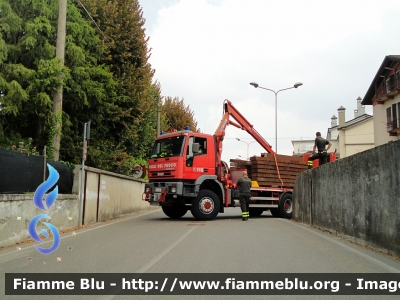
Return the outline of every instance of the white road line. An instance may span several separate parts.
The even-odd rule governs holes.
[[[189,230],[173,243],[158,255],[151,260],[141,268],[134,272],[136,274],[140,274],[144,273],[160,260],[162,258],[167,254],[183,240],[194,230],[198,227],[194,226],[189,229]],[[120,295],[105,295],[101,297],[100,296],[99,300],[110,300],[117,296],[122,296]],[[166,282],[165,280],[162,289],[163,289]],[[175,284],[177,279],[175,279],[174,286]]]
[[[308,226],[306,224],[302,225],[292,222],[289,221],[289,222],[294,225],[308,231],[333,243],[342,247],[358,256],[360,256],[374,264],[386,270],[387,272],[392,273],[400,273],[400,270],[391,266],[372,257],[364,253],[344,244],[344,243],[335,240],[330,237],[324,235],[315,230],[306,227],[304,226]],[[288,220],[281,219],[277,219],[281,221],[288,222],[288,221]]]
[[[167,254],[184,239],[195,229],[198,227],[193,226],[195,227],[192,227],[184,234],[178,239],[158,255],[141,268],[136,271],[135,273],[144,273],[160,260],[163,257]]]

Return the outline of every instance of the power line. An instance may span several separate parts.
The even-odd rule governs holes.
[[[104,33],[96,23],[86,8],[82,3],[80,0],[77,0],[79,3],[83,8],[92,21],[98,29],[103,36],[106,41],[108,42],[110,41],[106,38]]]

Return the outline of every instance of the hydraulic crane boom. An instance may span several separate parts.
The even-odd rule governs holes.
[[[268,153],[275,154],[270,144],[254,129],[252,124],[236,109],[230,101],[226,99],[223,104],[223,110],[224,114],[220,122],[214,135],[217,147],[217,159],[218,169],[222,171],[222,164],[221,160],[222,152],[222,142],[224,138],[225,134],[226,126],[231,125],[246,131],[265,149]],[[230,118],[232,117],[237,123],[233,122]],[[219,174],[219,177],[222,178],[222,174]]]

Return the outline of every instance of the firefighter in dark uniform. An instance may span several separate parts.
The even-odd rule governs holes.
[[[249,217],[249,202],[251,195],[251,190],[250,192],[251,184],[251,180],[248,176],[246,171],[242,173],[243,177],[238,180],[237,185],[238,190],[239,188],[240,202],[242,214],[242,221],[247,221]]]
[[[312,168],[312,161],[316,159],[319,159],[319,165],[323,165],[323,164],[327,163],[327,159],[328,155],[327,152],[330,148],[332,145],[330,142],[325,139],[321,137],[321,133],[317,131],[316,136],[315,143],[313,149],[313,155],[308,158],[308,166]],[[327,145],[329,146],[325,149],[326,144]],[[318,152],[315,152],[317,148]]]

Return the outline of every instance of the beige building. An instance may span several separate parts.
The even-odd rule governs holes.
[[[365,107],[361,104],[361,100],[360,96],[357,100],[358,108],[354,112],[354,119],[345,122],[345,108],[341,106],[338,110],[339,121],[338,126],[330,129],[332,131],[337,135],[337,140],[339,145],[338,150],[340,158],[343,158],[369,149],[374,148],[374,133],[373,118],[371,115],[365,114]]]
[[[336,148],[337,158],[343,158],[354,154],[363,151],[370,149],[374,147],[374,134],[373,117],[365,113],[365,107],[361,102],[362,98],[358,97],[357,102],[357,109],[354,110],[354,118],[346,122],[345,108],[341,106],[338,110],[339,122],[337,117],[334,114],[331,119],[331,126],[327,131],[326,138],[332,145],[332,146],[329,152],[333,152]],[[293,155],[301,155],[305,153],[309,153],[313,148],[315,139],[310,140],[291,140],[294,148]]]
[[[362,102],[363,105],[373,105],[374,125],[374,138],[375,146],[377,146],[399,139],[400,135],[400,55],[390,55],[385,57],[374,78]]]

